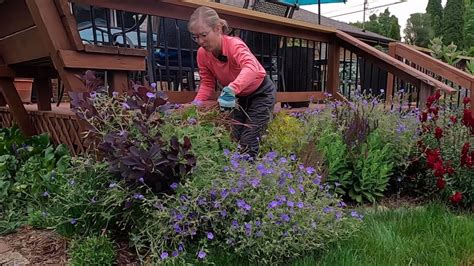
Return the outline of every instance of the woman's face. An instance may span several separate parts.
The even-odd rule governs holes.
[[[220,51],[221,47],[221,31],[218,25],[213,28],[201,22],[199,22],[194,25],[191,32],[193,40],[199,45],[209,52],[213,52]]]

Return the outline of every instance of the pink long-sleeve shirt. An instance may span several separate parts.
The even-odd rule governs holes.
[[[235,94],[239,96],[247,96],[254,92],[261,84],[266,74],[265,70],[252,53],[247,46],[240,38],[222,35],[222,55],[227,56],[227,62],[220,62],[212,53],[207,51],[202,47],[198,49],[197,56],[197,61],[201,80],[198,92],[194,100],[203,101],[208,100],[214,91],[216,79],[224,86],[231,86],[234,90]]]

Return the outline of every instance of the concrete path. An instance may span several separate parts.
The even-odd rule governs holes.
[[[24,265],[29,264],[29,261],[20,254],[21,253],[16,252],[9,246],[4,242],[0,240],[0,265]]]

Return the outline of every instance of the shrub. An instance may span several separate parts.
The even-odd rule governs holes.
[[[190,173],[196,162],[194,155],[190,153],[191,143],[186,136],[181,144],[176,137],[171,137],[168,141],[164,141],[160,132],[160,127],[163,122],[162,117],[164,112],[174,106],[167,104],[166,97],[162,92],[153,92],[143,86],[135,85],[124,97],[116,95],[112,97],[95,92],[89,93],[71,93],[72,104],[78,116],[88,122],[90,128],[89,135],[95,136],[100,140],[99,148],[104,154],[110,166],[110,172],[121,178],[125,179],[128,185],[133,186],[140,184],[141,180],[155,192],[170,191],[170,184],[179,183],[182,177]]]
[[[299,152],[299,151],[304,143],[307,142],[304,128],[304,124],[296,118],[287,113],[281,112],[276,114],[273,120],[269,123],[266,136],[263,137],[261,147],[263,154],[270,151],[275,151],[283,155],[288,156],[295,153]]]
[[[430,195],[439,192],[444,199],[449,199],[453,204],[472,208],[474,201],[474,170],[473,166],[474,152],[472,148],[474,144],[474,119],[473,115],[469,109],[470,99],[464,98],[464,109],[459,111],[449,109],[449,103],[446,99],[442,99],[439,90],[436,94],[429,97],[426,104],[426,108],[420,115],[420,132],[418,157],[422,167],[426,169],[424,177],[425,181],[422,188],[426,194]]]
[[[344,203],[338,198],[328,192],[328,188],[321,185],[321,178],[313,168],[297,164],[294,157],[290,158],[280,157],[274,151],[253,162],[248,157],[227,152],[230,164],[224,168],[224,172],[209,186],[197,189],[190,183],[186,183],[177,189],[177,195],[168,195],[162,200],[146,200],[151,209],[147,212],[150,216],[142,230],[135,231],[131,238],[137,249],[150,256],[151,261],[170,260],[183,263],[190,257],[197,261],[204,260],[215,249],[265,263],[277,262],[321,249],[329,243],[350,234],[357,224],[354,218],[361,219],[357,213],[347,214],[343,209]]]
[[[73,265],[111,265],[115,264],[116,260],[116,251],[113,242],[106,237],[102,236],[97,237],[89,237],[82,239],[73,241],[70,248],[69,253],[71,257],[70,263]]]

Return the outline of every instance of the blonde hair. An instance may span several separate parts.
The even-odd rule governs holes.
[[[188,23],[188,29],[191,33],[191,29],[197,24],[195,23],[203,22],[208,26],[212,28],[213,28],[217,25],[220,25],[222,29],[222,33],[227,35],[230,31],[228,24],[226,20],[221,19],[215,10],[211,8],[203,6],[202,6],[198,8],[192,13],[192,14]]]

